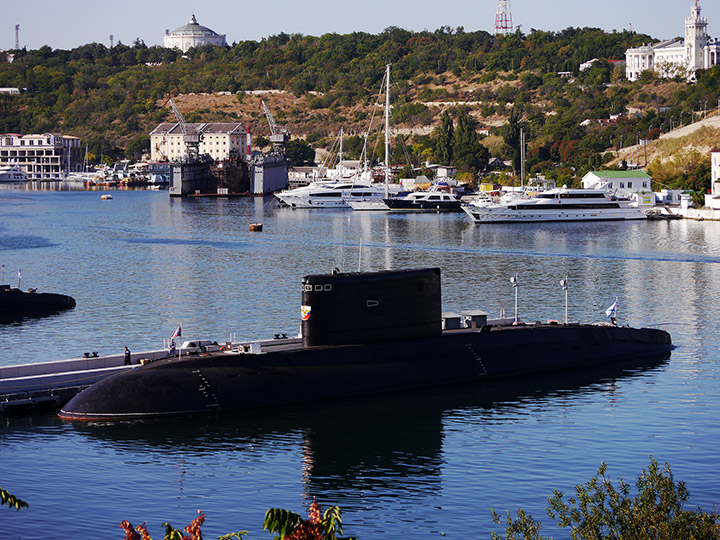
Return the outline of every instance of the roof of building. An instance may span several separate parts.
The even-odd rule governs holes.
[[[186,125],[189,132],[199,132],[203,134],[244,134],[248,132],[242,123],[187,123]],[[149,135],[167,134],[182,135],[182,130],[179,123],[160,123]]]
[[[587,174],[592,174],[600,178],[608,178],[612,179],[619,178],[651,178],[648,174],[641,170],[624,171],[603,170],[599,171],[591,171]]]
[[[214,31],[204,26],[199,25],[194,14],[193,14],[189,23],[174,30],[169,34],[174,35],[185,35],[208,36],[215,36],[220,37],[220,35]]]

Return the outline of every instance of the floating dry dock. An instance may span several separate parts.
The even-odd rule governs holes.
[[[305,276],[302,283],[302,338],[235,344],[224,350],[203,352],[159,360],[107,377],[74,396],[60,411],[61,419],[85,421],[131,420],[182,414],[235,410],[367,394],[500,377],[522,376],[543,371],[582,369],[593,365],[638,360],[672,350],[671,336],[661,329],[620,327],[607,325],[555,324],[514,325],[472,324],[465,328],[442,330],[440,268],[425,269],[360,273],[337,273]]]

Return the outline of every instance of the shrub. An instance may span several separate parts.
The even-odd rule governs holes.
[[[637,491],[635,496],[631,496],[631,486],[620,479],[617,489],[606,476],[606,464],[602,463],[597,473],[589,482],[575,487],[575,495],[566,500],[563,493],[556,490],[549,500],[548,514],[559,526],[570,530],[570,537],[574,540],[611,540],[629,539],[636,540],[681,539],[706,540],[717,539],[720,534],[720,515],[715,512],[705,513],[699,508],[695,510],[684,510],[683,505],[690,496],[684,482],[676,482],[668,464],[662,469],[651,455],[649,468],[642,471],[635,484]],[[549,540],[540,535],[541,524],[519,508],[516,519],[511,518],[508,510],[505,526],[507,540],[516,539]],[[501,516],[491,509],[494,523],[501,524]],[[500,536],[493,531],[492,540],[502,540]]]

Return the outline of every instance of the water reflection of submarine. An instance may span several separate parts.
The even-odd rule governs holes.
[[[110,443],[118,453],[127,456],[152,453],[181,453],[190,464],[198,456],[223,452],[251,457],[264,448],[295,453],[298,447],[302,447],[304,480],[309,493],[333,491],[351,493],[360,488],[366,493],[381,489],[389,482],[400,477],[440,478],[444,456],[445,429],[455,416],[482,425],[488,421],[502,422],[504,418],[515,417],[517,411],[544,401],[562,401],[565,408],[585,404],[589,394],[612,394],[610,383],[618,383],[644,374],[663,365],[670,354],[664,353],[639,360],[597,366],[583,371],[546,373],[528,377],[476,382],[360,397],[337,401],[300,404],[293,407],[271,407],[240,416],[233,413],[126,423],[73,424],[74,431],[89,438]]]
[[[440,384],[558,370],[585,369],[593,365],[638,358],[672,349],[669,333],[656,329],[570,324],[566,325],[490,326],[452,330],[442,330],[440,269],[431,269],[305,276],[303,280],[303,340],[278,340],[248,352],[227,351],[162,360],[104,379],[74,397],[59,414],[69,420],[118,420],[226,410],[235,410],[432,386]]]

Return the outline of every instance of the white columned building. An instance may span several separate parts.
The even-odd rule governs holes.
[[[210,29],[204,26],[199,25],[194,14],[193,14],[189,23],[176,29],[171,32],[167,30],[163,40],[163,46],[166,48],[175,48],[180,49],[183,53],[187,52],[190,48],[205,45],[213,45],[225,47],[227,44],[225,35],[221,35]]]
[[[0,134],[0,166],[17,164],[26,174],[30,181],[59,181],[67,177],[68,173],[80,171],[82,166],[81,153],[81,143],[79,138],[55,133],[46,133],[42,134]]]
[[[707,32],[708,20],[701,16],[701,9],[699,5],[699,0],[694,0],[689,17],[685,19],[684,41],[664,41],[654,44],[633,48],[626,50],[626,77],[632,81],[637,80],[642,71],[650,70],[655,72],[662,77],[674,77],[679,76],[694,80],[696,70],[707,69],[719,63],[720,55],[720,40],[709,38]]]
[[[215,161],[224,161],[230,159],[232,152],[247,159],[250,154],[251,137],[244,125],[240,123],[190,123],[185,125],[189,133],[197,133],[201,135],[201,140],[198,151],[202,155],[209,155]],[[151,151],[151,161],[156,162],[172,161],[182,159],[187,155],[187,148],[185,144],[182,126],[177,123],[161,123],[150,133]]]

